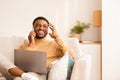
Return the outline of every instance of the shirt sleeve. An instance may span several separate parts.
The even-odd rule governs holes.
[[[58,46],[62,51],[64,54],[65,54],[68,49],[69,48],[65,45],[65,41],[64,43],[60,37],[56,37],[55,40]]]
[[[76,58],[76,57],[75,53],[70,49],[68,45],[64,42],[62,40],[60,37],[56,37],[58,38],[55,38],[55,40],[58,45],[58,46],[63,53],[64,55],[66,52],[67,50],[74,59]]]

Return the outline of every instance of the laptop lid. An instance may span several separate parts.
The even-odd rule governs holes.
[[[15,49],[14,52],[14,57],[15,65],[19,67],[21,69],[26,72],[32,72],[41,73],[45,73],[46,75],[47,71],[46,64],[46,59],[47,53],[43,51],[39,51],[25,50]]]

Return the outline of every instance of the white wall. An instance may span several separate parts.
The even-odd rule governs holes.
[[[0,0],[0,28],[1,26],[0,32],[0,36],[10,36],[14,35],[21,36],[27,36],[30,30],[32,30],[32,23],[33,19],[37,17],[38,16],[44,16],[51,22],[56,25],[56,26],[58,30],[58,32],[65,30],[66,30],[67,27],[66,26],[66,19],[65,15],[67,14],[65,14],[66,8],[66,1],[62,0],[9,0],[11,1],[7,0]],[[64,32],[66,35],[66,31]],[[63,33],[60,34],[63,35]]]
[[[93,24],[93,11],[95,10],[102,9],[102,1],[100,0],[91,0],[93,1],[89,0],[70,0],[69,3],[69,28],[73,27],[76,23],[77,20],[84,22],[86,22],[91,23],[91,27],[83,33],[82,34],[82,40],[86,40],[97,41],[101,41],[101,27],[94,27]]]
[[[44,16],[54,24],[55,24],[60,35],[65,38],[69,36],[69,32],[71,27],[73,27],[73,25],[75,25],[77,20],[88,22],[90,22],[92,25],[92,16],[93,10],[102,8],[101,7],[101,0],[95,0],[91,2],[90,0],[0,0],[0,36],[13,36],[11,35],[23,36],[27,37],[27,36],[30,30],[31,32],[32,26],[32,22],[35,17],[40,16]],[[84,33],[83,34],[83,40],[98,40],[98,28],[95,28],[92,26],[93,27]]]
[[[102,51],[103,49],[102,54],[102,76],[103,76],[102,80],[120,80],[120,11],[119,6],[120,8],[119,0],[104,0],[102,4],[103,4],[103,20],[102,35],[102,42],[103,40],[102,47]]]
[[[101,32],[101,27],[94,27],[93,24],[93,11],[96,10],[101,10],[102,8],[102,0],[91,0],[93,1],[89,0],[78,0],[78,7],[79,5],[78,11],[79,9],[78,14],[78,20],[86,22],[91,23],[91,28],[85,31],[82,35],[82,40],[88,40],[97,41],[101,41],[101,35],[100,30]]]

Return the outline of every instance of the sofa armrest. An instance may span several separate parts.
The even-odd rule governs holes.
[[[18,47],[18,46],[24,42],[25,38],[24,37],[20,37],[12,36],[10,37],[0,37],[0,61],[2,61],[2,63],[0,63],[0,72],[5,76],[7,80],[12,80],[14,76],[12,76],[8,73],[7,69],[13,66],[11,66],[11,65],[7,67],[5,67],[5,65],[9,65],[10,64],[5,64],[5,62],[9,61],[14,64],[14,49]],[[4,57],[8,59],[6,60],[1,58],[1,54],[2,56],[6,56]]]
[[[71,77],[71,79],[69,80],[91,80],[91,74],[90,76],[91,72],[91,56],[89,55],[83,54],[85,55],[83,55],[75,60],[75,61],[72,72]]]

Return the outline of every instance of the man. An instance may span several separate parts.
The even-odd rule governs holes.
[[[55,28],[53,24],[49,23],[49,22],[46,18],[42,17],[38,17],[34,19],[33,24],[33,28],[34,30],[30,32],[30,33],[28,37],[29,41],[29,43],[25,43],[20,46],[19,49],[30,50],[42,51],[46,51],[47,53],[47,70],[51,69],[50,68],[50,65],[52,61],[56,60],[58,57],[62,57],[66,52],[67,51],[69,51],[70,55],[74,58],[75,58],[75,56],[68,48],[64,43],[60,37],[57,33]],[[22,77],[22,79],[27,80],[37,80],[37,77],[34,76],[27,73],[26,73],[17,67],[15,66],[13,67],[8,69],[8,71],[11,75],[15,76]],[[50,40],[46,37],[48,33],[48,28],[50,28],[52,32],[53,33],[49,33],[50,37],[54,39],[55,40]]]

